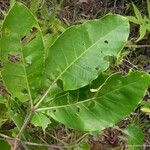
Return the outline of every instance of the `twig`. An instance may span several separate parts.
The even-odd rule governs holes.
[[[24,142],[26,145],[39,146],[43,147],[56,148],[60,149],[65,148],[72,148],[77,146],[78,145],[73,145],[59,146],[46,144],[42,144],[29,142]]]
[[[117,0],[115,0],[114,3],[114,9],[113,7],[114,11],[116,8]]]
[[[21,135],[25,129],[29,122],[32,116],[32,110],[27,117],[25,121],[18,134],[15,139],[14,146],[13,150],[16,150],[17,148],[18,142]]]
[[[15,139],[4,134],[0,133],[0,136],[5,139],[12,140],[13,140]]]
[[[22,141],[18,139],[18,141],[27,145],[36,146],[47,147],[52,148],[56,148],[60,149],[65,148],[72,148],[77,146],[77,144],[70,145],[60,146],[55,145],[43,144],[35,143],[26,141]],[[4,138],[4,140],[15,140],[15,138],[10,137],[6,135],[0,133],[0,136]]]
[[[136,66],[126,59],[122,60],[124,61],[131,65],[133,67],[131,68],[129,65],[128,67],[132,69],[133,69],[135,69],[133,68],[138,69],[137,66]]]
[[[150,46],[150,45],[127,45],[124,47],[131,48],[149,48]]]
[[[58,138],[47,132],[45,133],[57,141],[64,145],[68,144],[64,142]]]
[[[89,133],[86,133],[82,135],[76,142],[77,144],[81,142],[88,134]]]

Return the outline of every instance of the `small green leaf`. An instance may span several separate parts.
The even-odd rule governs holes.
[[[140,27],[140,31],[139,29],[140,33],[140,37],[136,40],[137,42],[144,38],[144,37],[146,34],[146,27],[142,25]]]
[[[147,9],[149,17],[150,19],[150,0],[147,0]]]
[[[143,23],[143,19],[141,13],[135,4],[132,2],[132,4],[134,11],[135,14],[137,19],[138,19],[140,23]]]
[[[43,0],[32,0],[31,2],[30,11],[31,9],[32,13],[36,13],[39,8],[40,4],[42,1]]]
[[[51,122],[50,120],[45,114],[41,113],[35,113],[31,121],[31,123],[35,126],[43,127],[42,128],[44,132],[45,130]]]
[[[129,125],[126,129],[125,128],[123,132],[127,135],[127,139],[128,147],[130,150],[140,150],[140,149],[142,146],[144,142],[144,134],[141,128],[138,126],[134,124]]]
[[[140,24],[140,22],[136,17],[132,16],[128,16],[127,19],[131,22],[132,22],[136,24]]]

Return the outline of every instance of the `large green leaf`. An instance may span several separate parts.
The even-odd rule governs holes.
[[[52,103],[54,104],[50,107],[38,109],[38,111],[47,110],[49,115],[56,120],[68,126],[79,130],[90,131],[96,131],[104,129],[104,128],[112,126],[119,122],[131,112],[134,110],[137,105],[142,99],[150,82],[150,77],[149,75],[142,72],[133,72],[126,76],[125,77],[120,74],[115,74],[109,77],[106,81],[100,88],[96,94],[91,98],[76,102],[76,100],[70,100],[68,95],[66,96],[60,96]]]
[[[1,40],[0,42],[1,56],[1,60],[3,64],[3,67],[1,72],[2,76],[7,88],[13,97],[17,97],[19,100],[24,101],[31,99],[31,94],[36,88],[40,88],[41,84],[41,77],[43,72],[44,64],[44,46],[42,37],[40,29],[36,19],[34,17],[28,9],[23,5],[19,3],[15,3],[11,9],[10,10],[3,23]]]
[[[108,15],[100,19],[92,21],[88,21],[84,24],[71,27],[64,32],[55,42],[51,47],[49,51],[48,57],[46,61],[46,72],[47,76],[53,83],[60,79],[63,81],[63,86],[64,90],[72,90],[77,89],[84,86],[88,84],[93,80],[97,78],[99,74],[105,70],[109,67],[109,63],[108,56],[117,56],[120,51],[123,47],[127,40],[129,32],[129,25],[127,19],[121,16],[117,15]]]

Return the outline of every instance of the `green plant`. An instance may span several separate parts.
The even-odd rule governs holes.
[[[52,118],[57,121],[62,123],[67,126],[82,131],[99,131],[113,126],[120,121],[136,108],[138,104],[142,99],[150,83],[150,76],[143,72],[130,72],[128,75],[124,76],[119,73],[113,74],[108,77],[102,74],[109,68],[110,57],[118,57],[127,40],[129,33],[129,25],[127,20],[125,17],[117,15],[107,15],[103,18],[86,22],[80,25],[72,26],[60,35],[48,49],[44,42],[42,33],[40,28],[38,22],[30,10],[20,3],[15,3],[5,18],[2,27],[1,39],[0,43],[1,55],[0,63],[1,69],[1,100],[4,106],[7,110],[8,120],[12,120],[15,124],[17,128],[13,131],[12,136],[15,136],[14,149],[17,149],[18,139],[27,140],[29,136],[27,126],[30,123],[36,126],[40,126],[44,129],[52,122]]]
[[[34,0],[30,2],[32,3],[31,4],[30,9],[32,13],[37,14],[39,23],[40,23],[41,28],[43,33],[46,34],[48,32],[50,32],[57,35],[62,32],[66,30],[65,29],[68,27],[57,17],[62,6],[62,1],[59,2],[59,4],[56,0],[46,1],[48,0],[44,1],[38,0]],[[51,9],[49,8],[51,5]]]
[[[126,138],[128,145],[128,149],[131,150],[139,150],[139,148],[143,145],[144,139],[144,134],[140,126],[133,124],[129,124],[131,125],[128,125],[126,129],[123,130],[123,133],[127,135],[126,136],[127,140]]]
[[[135,4],[132,2],[133,10],[134,8],[135,17],[133,16],[128,16],[129,21],[139,25],[140,26],[139,30],[140,34],[139,32],[140,35],[138,39],[137,38],[137,42],[144,38],[144,35],[145,37],[147,31],[150,31],[150,1],[148,0],[147,1],[147,7],[148,13],[148,17],[144,15],[143,17],[142,14]]]

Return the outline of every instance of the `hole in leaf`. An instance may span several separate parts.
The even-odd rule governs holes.
[[[34,27],[33,27],[28,34],[22,37],[21,39],[21,43],[24,45],[28,44],[30,42],[34,39],[36,38],[36,34],[38,31],[38,29]]]
[[[53,112],[54,114],[56,111],[56,109],[54,109]]]
[[[3,83],[4,82],[0,82],[0,95],[4,96],[5,97],[12,96],[10,94],[6,89]]]
[[[9,130],[14,129],[16,126],[13,122],[9,123],[11,122],[7,121],[1,126],[2,130],[7,130],[5,129]]]
[[[63,84],[62,80],[58,79],[57,82],[58,88],[59,86],[62,90],[63,88]]]
[[[41,89],[40,91],[40,95],[44,95],[46,91],[46,89]]]
[[[94,68],[97,70],[99,70],[99,67]]]
[[[32,63],[32,58],[33,60],[32,56],[29,56],[25,58],[26,67],[30,66]]]
[[[78,106],[77,108],[77,112],[79,113],[80,112],[80,108]]]
[[[16,97],[14,97],[15,102],[16,101],[18,101],[20,100]]]
[[[105,40],[104,43],[108,44],[109,43],[108,40]]]
[[[29,31],[32,33],[34,33],[38,31],[39,30],[35,27],[34,27]]]
[[[8,60],[13,63],[16,63],[20,61],[21,59],[20,55],[18,54],[16,55],[8,54]]]
[[[24,88],[22,91],[23,94],[27,94],[28,92],[28,90]]]

